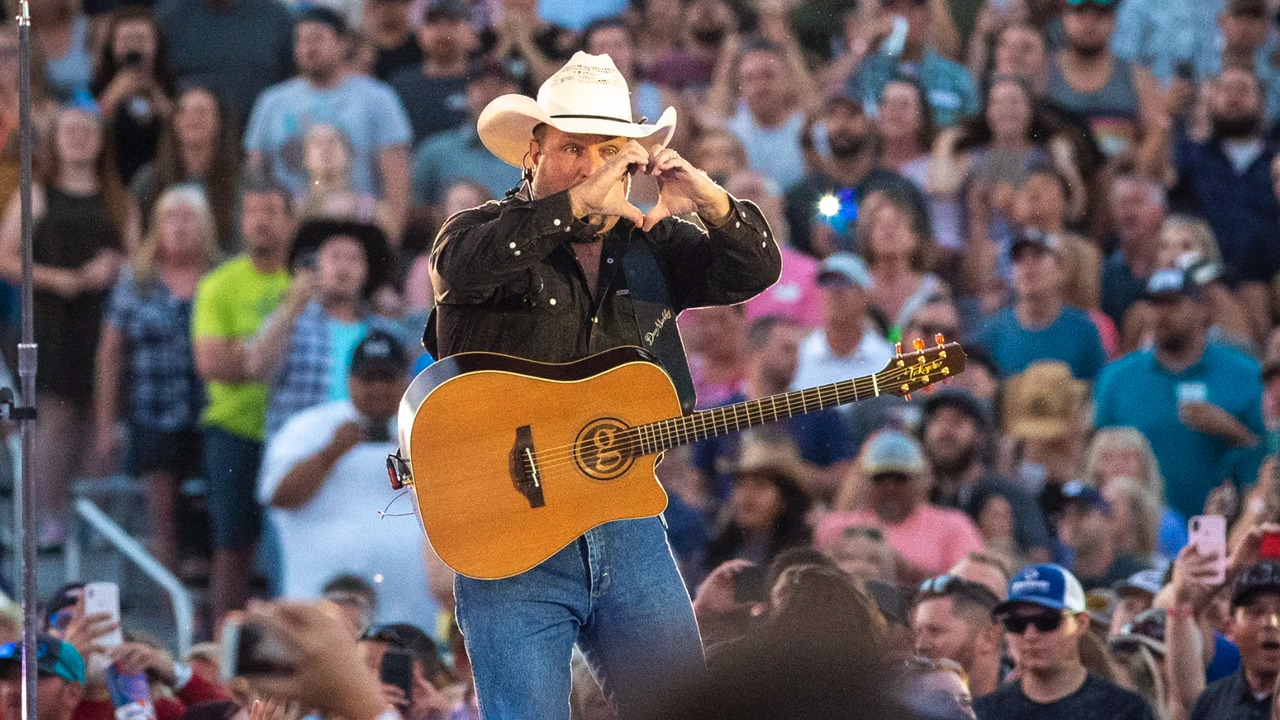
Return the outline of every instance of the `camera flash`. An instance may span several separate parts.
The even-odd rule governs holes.
[[[839,198],[832,194],[828,194],[821,197],[818,202],[818,211],[822,216],[830,218],[836,216],[840,211],[841,203]]]

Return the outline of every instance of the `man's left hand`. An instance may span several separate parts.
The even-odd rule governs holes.
[[[1246,446],[1256,442],[1256,438],[1243,424],[1228,412],[1222,408],[1207,402],[1188,402],[1179,406],[1179,418],[1184,424],[1197,431],[1226,439],[1237,446]]]
[[[725,218],[731,210],[728,194],[708,177],[705,173],[695,168],[673,149],[654,146],[650,152],[650,162],[644,171],[656,177],[659,187],[658,203],[645,215],[642,230],[649,231],[661,220],[670,216],[678,216],[696,212],[705,220],[719,220]]]

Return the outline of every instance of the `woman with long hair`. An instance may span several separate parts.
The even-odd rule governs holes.
[[[1023,184],[1033,167],[1050,164],[1067,178],[1070,187],[1076,190],[1068,200],[1068,219],[1077,219],[1083,210],[1084,186],[1071,145],[1036,107],[1032,91],[1023,80],[1009,76],[997,76],[987,89],[981,114],[965,124],[942,133],[935,144],[930,169],[928,192],[932,195],[963,197],[967,188],[981,187],[995,212],[1007,216],[1012,200],[1012,192]]]
[[[35,338],[38,345],[37,389],[40,412],[37,428],[37,502],[42,514],[37,540],[46,546],[60,545],[64,534],[59,516],[65,507],[69,488],[83,454],[67,451],[67,439],[84,435],[92,420],[93,376],[84,369],[96,351],[107,293],[115,281],[125,251],[136,246],[137,216],[104,151],[102,121],[91,108],[72,107],[62,110],[54,122],[53,136],[32,193],[34,225]],[[20,204],[15,195],[0,228],[0,275],[14,284],[21,280]]]
[[[1157,499],[1158,504],[1158,519],[1155,552],[1167,558],[1174,558],[1187,541],[1186,519],[1167,505],[1165,497],[1165,483],[1150,443],[1138,429],[1130,427],[1108,427],[1097,431],[1086,452],[1083,482],[1101,490],[1106,494],[1108,484],[1115,478],[1132,477],[1144,490],[1144,496]]]
[[[146,481],[152,552],[166,566],[176,569],[178,557],[175,504],[177,485],[200,471],[199,414],[203,406],[203,387],[196,372],[191,340],[191,304],[200,278],[213,266],[219,256],[212,214],[202,191],[195,185],[181,185],[167,190],[156,204],[151,229],[117,282],[108,305],[96,359],[95,452],[104,462],[115,459],[121,444],[116,425],[123,388],[128,388],[125,416],[128,429],[127,473]]]
[[[173,112],[173,99],[176,94],[176,80],[168,65],[166,45],[152,11],[147,7],[123,6],[110,13],[98,55],[91,89],[110,128],[108,138],[118,173],[124,183],[128,184],[137,170],[155,157],[158,141],[166,120]]]
[[[345,219],[377,224],[387,236],[393,247],[398,247],[403,230],[396,222],[388,204],[372,195],[361,193],[352,186],[352,163],[355,153],[351,140],[345,132],[336,126],[328,123],[318,123],[311,126],[305,134],[303,144],[303,163],[308,176],[307,189],[296,201],[300,219],[322,218]]]
[[[908,77],[896,77],[887,83],[881,93],[876,123],[882,143],[882,166],[907,178],[923,192],[927,191],[933,148],[937,135],[937,129],[933,122],[925,89],[916,79]],[[963,237],[961,231],[961,205],[954,195],[927,196],[933,241],[939,250],[949,255],[963,251]]]
[[[868,305],[888,322],[890,340],[901,340],[901,330],[918,310],[930,301],[951,296],[951,291],[946,282],[926,269],[933,244],[930,239],[921,229],[927,225],[919,216],[909,198],[903,193],[882,189],[871,193],[863,203],[857,226],[859,248],[867,263],[873,284],[868,293]]]
[[[139,169],[130,185],[130,191],[145,217],[150,217],[155,201],[165,189],[178,183],[196,183],[202,186],[213,215],[221,253],[229,257],[239,250],[238,199],[240,152],[237,131],[225,108],[212,92],[202,87],[189,87],[178,96],[175,110],[166,122],[158,144],[155,160]]]

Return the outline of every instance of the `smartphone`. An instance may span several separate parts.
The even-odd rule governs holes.
[[[121,618],[118,586],[111,582],[94,582],[84,585],[84,611],[86,615],[101,613],[106,613],[110,615],[111,620],[119,625]],[[123,643],[122,630],[118,626],[114,631],[99,639],[96,643],[107,648],[117,647]]]
[[[380,679],[383,684],[396,686],[404,692],[407,701],[411,702],[413,683],[413,656],[407,651],[393,648],[387,650],[383,655],[380,667]]]
[[[389,427],[389,421],[384,419],[364,418],[364,424],[366,435],[366,442],[375,443],[379,443],[390,442],[392,438]]]
[[[1227,560],[1226,538],[1227,534],[1227,523],[1224,517],[1216,515],[1201,515],[1190,518],[1188,532],[1189,544],[1193,545],[1201,555],[1216,556],[1215,575],[1204,582],[1208,584],[1220,584],[1225,582],[1225,572]]]
[[[756,565],[740,568],[733,576],[733,583],[734,601],[741,603],[755,603],[762,602],[767,599],[764,585],[766,578],[766,570]]]
[[[909,22],[904,16],[894,15],[892,30],[881,45],[881,53],[886,56],[895,58],[900,56],[904,50],[909,27]]]
[[[1261,539],[1261,544],[1259,552],[1259,560],[1280,560],[1280,532],[1264,532]]]
[[[246,622],[239,618],[231,618],[224,623],[221,647],[221,673],[223,681],[228,682],[237,677],[289,674],[294,670],[295,665],[288,650],[267,627],[251,622]]]

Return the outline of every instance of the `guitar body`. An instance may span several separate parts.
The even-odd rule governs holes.
[[[444,562],[464,576],[494,580],[525,572],[565,547],[589,529],[613,520],[654,516],[665,510],[668,498],[653,473],[660,455],[645,455],[614,435],[622,429],[681,415],[681,406],[674,386],[652,357],[639,348],[625,346],[567,364],[544,364],[491,353],[465,353],[446,358],[423,371],[412,383],[400,407],[400,448],[410,462],[419,515],[432,546]]]

